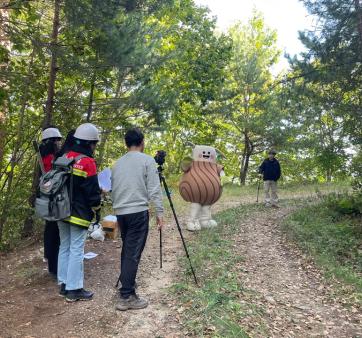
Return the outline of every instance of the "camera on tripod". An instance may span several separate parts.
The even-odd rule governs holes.
[[[154,158],[156,162],[159,166],[163,166],[164,162],[165,164],[165,159],[167,154],[166,151],[162,150],[158,150]]]
[[[163,164],[165,163],[165,159],[167,154],[165,150],[158,150],[154,158],[155,161],[158,165],[158,171],[161,184],[164,188],[175,220],[176,224],[185,252],[187,258],[189,262],[191,271],[194,278],[195,284],[198,285],[197,278],[193,267],[182,231],[172,200],[170,191],[166,182],[166,180],[163,174]],[[160,268],[162,268],[162,231],[160,228]]]

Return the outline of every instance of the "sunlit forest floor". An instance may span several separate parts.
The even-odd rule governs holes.
[[[355,293],[347,287],[340,291],[340,282],[327,278],[309,255],[303,253],[286,234],[283,225],[290,215],[307,206],[318,204],[324,194],[346,190],[345,185],[304,185],[280,187],[281,209],[270,209],[256,203],[256,187],[226,187],[222,199],[213,207],[220,225],[216,231],[203,231],[199,234],[185,233],[200,282],[200,289],[194,286],[174,222],[168,209],[168,226],[164,232],[164,268],[159,270],[159,240],[157,230],[152,227],[138,277],[139,293],[150,300],[150,306],[142,311],[121,313],[116,311],[117,291],[114,287],[119,273],[120,242],[108,240],[103,243],[91,241],[87,242],[86,252],[92,251],[98,254],[96,258],[85,262],[86,286],[95,292],[94,301],[68,304],[59,296],[55,281],[48,277],[42,259],[41,242],[0,256],[1,261],[0,284],[0,337],[182,337],[186,336],[251,337],[361,337],[361,313],[356,300],[351,296]],[[182,203],[174,191],[176,208],[183,224],[187,217],[187,204]]]

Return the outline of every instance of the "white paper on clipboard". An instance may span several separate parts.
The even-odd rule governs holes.
[[[111,170],[110,168],[106,168],[98,174],[98,179],[100,188],[105,191],[108,192],[112,190],[111,179]]]

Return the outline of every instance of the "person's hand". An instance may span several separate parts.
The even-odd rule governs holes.
[[[163,216],[157,216],[156,218],[156,222],[159,230],[162,230],[164,226],[164,223]]]

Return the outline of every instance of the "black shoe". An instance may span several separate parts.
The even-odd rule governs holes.
[[[59,295],[63,297],[64,297],[66,296],[68,291],[66,290],[66,286],[63,282],[60,286],[60,288]]]
[[[67,302],[74,302],[79,300],[88,301],[86,300],[91,300],[93,297],[93,292],[87,291],[83,289],[77,289],[79,290],[75,290],[67,291],[67,293],[65,297]]]

